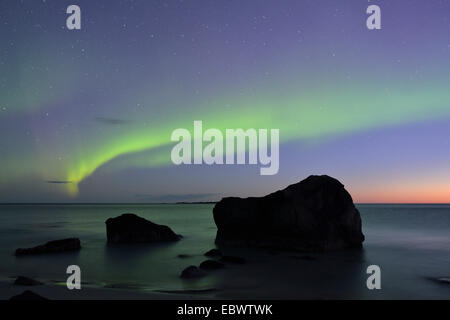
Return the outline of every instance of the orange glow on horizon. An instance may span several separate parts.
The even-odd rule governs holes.
[[[351,194],[355,203],[414,203],[445,204],[450,203],[450,185],[435,187],[409,185],[409,186],[396,187],[391,185],[382,188],[378,187],[372,188],[366,188],[358,190],[358,188],[353,192],[349,191]]]

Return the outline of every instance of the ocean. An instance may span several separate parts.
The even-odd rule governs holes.
[[[225,269],[212,272],[203,278],[194,280],[182,280],[179,276],[182,270],[189,265],[197,265],[207,258],[202,255],[215,246],[214,242],[216,230],[212,214],[213,204],[188,204],[64,205],[54,204],[50,205],[0,205],[0,278],[9,280],[19,275],[31,277],[49,283],[65,283],[67,266],[74,264],[80,266],[83,286],[102,287],[157,292],[189,292],[216,298],[279,299],[450,299],[450,284],[436,279],[450,277],[450,205],[358,205],[363,223],[363,232],[366,238],[363,250],[337,252],[322,254],[306,254],[291,252],[276,252],[259,249],[224,248],[226,254],[246,257],[247,261],[244,265],[228,265]],[[176,243],[127,245],[107,245],[105,220],[129,211],[159,224],[167,225],[184,237]],[[14,257],[15,248],[34,246],[48,241],[76,236],[81,239],[82,248],[79,252],[21,257]],[[368,290],[366,284],[368,265],[378,265],[381,269],[381,290]],[[179,254],[188,255],[180,259]]]

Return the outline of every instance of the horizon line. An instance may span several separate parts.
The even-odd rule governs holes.
[[[0,205],[157,205],[166,204],[164,205],[173,204],[214,204],[220,201],[188,201],[166,202],[0,202]],[[355,205],[450,205],[450,202],[354,202]]]

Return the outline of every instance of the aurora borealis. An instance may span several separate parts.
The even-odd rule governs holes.
[[[0,4],[0,153],[0,202],[135,202],[209,200],[231,195],[242,196],[261,195],[300,180],[311,174],[327,174],[342,180],[357,202],[450,202],[450,2],[434,0],[361,1],[305,0],[129,1],[3,0]],[[201,120],[208,128],[280,128],[280,171],[275,177],[258,176],[259,166],[175,166],[170,162],[171,132],[177,128],[191,128],[193,120]],[[382,29],[369,31],[365,26],[367,3],[376,3],[382,8]],[[71,4],[79,5],[82,12],[82,30],[70,31],[65,28],[66,8]]]

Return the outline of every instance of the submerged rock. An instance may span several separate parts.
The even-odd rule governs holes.
[[[32,286],[41,285],[44,284],[40,282],[31,278],[26,277],[22,276],[18,276],[14,282],[14,285],[28,286]]]
[[[15,251],[15,256],[28,255],[38,254],[55,253],[65,252],[72,251],[77,251],[81,249],[80,239],[76,238],[69,238],[67,239],[57,240],[48,242],[42,245],[30,248],[20,248]]]
[[[205,256],[210,257],[215,257],[222,256],[222,254],[220,250],[216,249],[212,249],[210,250],[204,254]]]
[[[48,300],[48,299],[37,294],[31,291],[27,290],[22,293],[18,295],[13,296],[8,300],[13,301],[39,301]]]
[[[450,284],[450,277],[443,277],[441,278],[437,278],[437,281],[441,283],[443,283]]]
[[[260,198],[224,198],[216,204],[213,210],[214,219],[218,229],[215,243],[222,245],[263,247],[273,249],[304,251],[326,251],[350,248],[361,248],[364,237],[362,232],[360,215],[354,204],[350,195],[339,181],[328,176],[311,176],[301,182],[291,185],[284,189]]]
[[[131,213],[126,213],[114,218],[110,218],[106,220],[107,241],[110,243],[146,243],[157,242],[178,241],[181,237],[174,233],[168,226],[156,224],[150,221]]]
[[[207,270],[215,270],[220,269],[224,267],[224,264],[220,262],[213,260],[206,260],[202,262],[199,267],[202,269]]]
[[[429,277],[431,278],[427,278],[437,283],[445,285],[450,285],[450,277],[441,277],[435,278]]]
[[[197,267],[192,265],[184,269],[181,274],[180,277],[185,279],[198,278],[203,276],[206,274],[205,271],[202,270]]]

